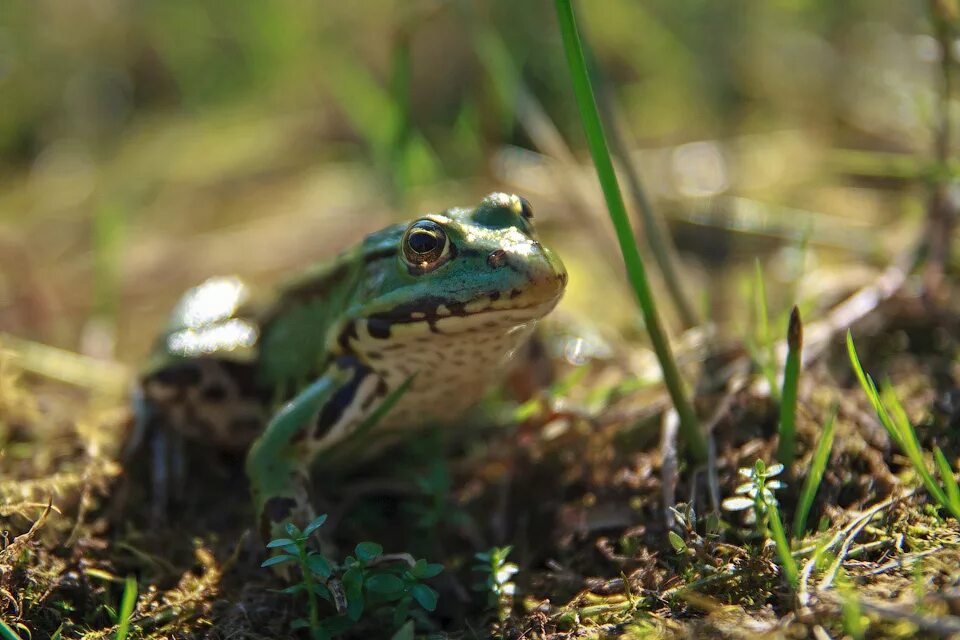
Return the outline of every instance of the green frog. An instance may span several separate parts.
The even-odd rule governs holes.
[[[183,441],[198,440],[235,450],[247,450],[246,467],[261,534],[267,538],[282,534],[287,522],[302,524],[313,516],[306,490],[309,467],[318,456],[354,438],[364,448],[368,433],[397,434],[424,424],[450,424],[505,373],[505,363],[530,336],[536,322],[552,310],[562,295],[568,278],[560,259],[537,239],[530,203],[516,195],[493,193],[472,208],[453,208],[373,233],[329,263],[318,265],[284,285],[267,305],[253,306],[244,283],[234,278],[213,278],[188,292],[178,304],[141,381],[135,405],[139,434],[165,432]],[[162,438],[152,454],[155,492],[163,494],[169,456]]]

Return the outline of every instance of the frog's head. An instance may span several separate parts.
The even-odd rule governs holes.
[[[547,314],[560,299],[567,281],[565,268],[556,254],[541,244],[534,229],[532,208],[526,200],[515,195],[495,193],[485,197],[476,208],[455,208],[422,217],[407,225],[397,240],[395,266],[386,269],[365,314],[370,335],[389,332],[391,327],[400,324],[406,332],[415,331],[414,325],[440,333],[457,333],[482,326],[505,332],[512,325],[526,324]]]

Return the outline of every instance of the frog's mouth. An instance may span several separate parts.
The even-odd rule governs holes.
[[[393,328],[402,327],[405,334],[415,330],[418,325],[428,332],[450,334],[474,330],[479,326],[486,325],[490,328],[522,324],[537,320],[551,311],[560,300],[568,277],[564,271],[549,274],[550,282],[543,279],[531,280],[529,286],[505,291],[489,291],[479,293],[466,302],[440,296],[434,296],[368,316],[363,322],[367,333],[373,338],[382,340],[389,339]]]

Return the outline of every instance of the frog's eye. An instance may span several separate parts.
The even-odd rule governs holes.
[[[520,202],[520,213],[521,217],[527,220],[532,220],[534,216],[531,204],[527,199],[521,196],[517,196]]]
[[[414,222],[405,232],[402,242],[402,250],[404,259],[408,265],[422,272],[433,269],[443,262],[448,254],[449,243],[446,234],[440,224],[427,219]]]

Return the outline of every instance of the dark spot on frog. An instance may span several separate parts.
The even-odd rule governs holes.
[[[265,503],[261,516],[261,532],[263,539],[268,540],[270,537],[271,524],[275,522],[280,522],[289,517],[293,512],[297,504],[294,499],[287,497],[273,497]]]
[[[201,394],[202,398],[206,401],[214,403],[223,402],[227,396],[227,389],[223,384],[214,383],[202,389]]]
[[[510,298],[513,299],[522,295],[522,291],[518,289],[512,289],[510,293]]]
[[[494,292],[489,295],[490,302],[496,302],[500,297],[500,292]]]
[[[372,317],[367,320],[367,330],[371,337],[378,339],[386,339],[390,337],[391,329],[391,322],[387,319]]]
[[[177,365],[173,365],[160,370],[152,374],[151,378],[162,384],[171,386],[182,387],[194,385],[200,382],[202,375],[198,365],[191,363],[184,363]]]

